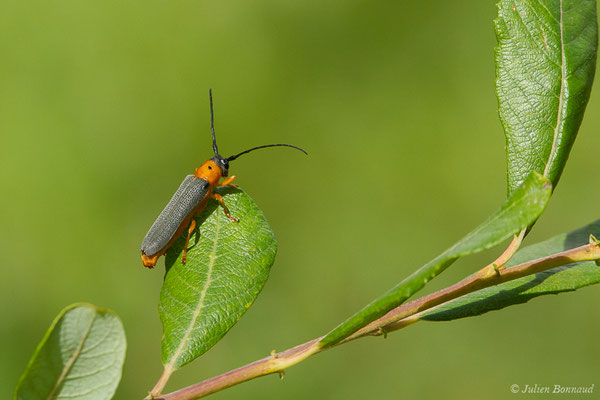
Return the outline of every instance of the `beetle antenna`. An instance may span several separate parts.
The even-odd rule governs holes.
[[[299,147],[288,144],[270,144],[268,145],[264,145],[251,148],[235,155],[231,156],[226,159],[227,161],[231,161],[236,159],[242,155],[250,152],[255,150],[270,147],[276,147],[281,146],[290,147],[298,150],[302,152],[307,155],[309,154],[304,150]]]
[[[215,155],[219,156],[216,140],[216,138],[214,126],[214,117],[213,104],[212,93],[212,89],[209,89],[210,106],[211,122],[211,128],[213,143],[213,148]]]

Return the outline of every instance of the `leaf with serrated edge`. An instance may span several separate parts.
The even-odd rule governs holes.
[[[597,46],[596,0],[501,0],[498,4],[498,16],[495,22],[498,45],[495,52],[496,68],[496,89],[499,106],[499,114],[505,132],[508,169],[508,193],[512,193],[531,172],[535,171],[549,178],[556,187],[581,123],[592,85],[595,70]]]
[[[53,322],[38,346],[27,367],[20,379],[15,392],[14,400],[58,399],[89,400],[98,400],[111,399],[115,392],[121,377],[126,347],[126,339],[121,321],[114,312],[88,304],[77,303],[69,306],[62,310]]]
[[[513,305],[524,303],[535,297],[571,291],[593,284],[600,283],[600,267],[592,261],[586,261],[559,267],[511,281],[475,292],[444,304],[421,316],[420,320],[445,321],[479,315],[490,311],[497,310]],[[590,234],[600,235],[600,220],[570,233],[558,235],[548,240],[524,248],[515,255],[508,265],[513,266],[521,263],[540,258],[586,244]]]
[[[191,237],[185,265],[180,263],[185,239],[183,234],[169,250],[166,259],[167,271],[160,296],[159,313],[163,325],[162,358],[166,371],[176,369],[188,363],[205,352],[221,339],[249,308],[265,284],[275,257],[277,245],[273,234],[261,210],[245,192],[228,188],[216,188],[223,196],[231,215],[239,219],[238,223],[233,222],[225,216],[222,209],[215,200],[211,200],[204,211],[197,218],[197,230]]]
[[[498,211],[491,215],[488,219],[458,242],[439,256],[420,268],[411,275],[326,335],[320,342],[322,347],[330,346],[342,340],[367,324],[380,317],[392,309],[400,305],[432,279],[439,274],[460,257],[479,252],[497,245],[533,222],[541,215],[551,195],[551,184],[547,179],[534,172],[525,181],[507,200]]]

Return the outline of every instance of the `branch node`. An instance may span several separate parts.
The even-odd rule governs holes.
[[[278,355],[275,349],[274,349],[270,352],[270,356],[274,359],[277,359],[278,357]]]
[[[496,274],[496,276],[500,276],[500,271],[506,268],[503,266],[498,266],[497,264],[493,263],[492,266]]]
[[[285,370],[280,370],[282,371],[278,371],[278,373],[280,380],[283,380],[285,376]]]
[[[380,335],[382,335],[384,339],[387,339],[387,332],[382,328],[384,327],[379,327],[378,330]]]

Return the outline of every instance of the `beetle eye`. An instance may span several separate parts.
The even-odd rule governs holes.
[[[212,167],[210,166],[207,167],[209,168],[207,169],[212,170]]]

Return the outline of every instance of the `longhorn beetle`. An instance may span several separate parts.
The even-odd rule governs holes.
[[[271,144],[254,147],[229,157],[225,158],[219,154],[215,135],[212,90],[209,90],[211,121],[211,128],[214,156],[195,169],[195,174],[186,176],[177,191],[153,224],[143,240],[141,247],[141,256],[144,266],[153,268],[161,254],[162,256],[188,226],[187,237],[183,251],[182,264],[186,261],[187,248],[189,243],[190,237],[196,226],[195,218],[206,206],[210,198],[216,199],[221,205],[227,217],[234,222],[240,221],[231,215],[221,195],[213,192],[214,187],[230,185],[236,176],[228,177],[229,162],[247,153],[262,148],[282,146],[291,147],[309,154],[301,148],[288,144]],[[222,177],[226,178],[220,184],[219,182]]]

